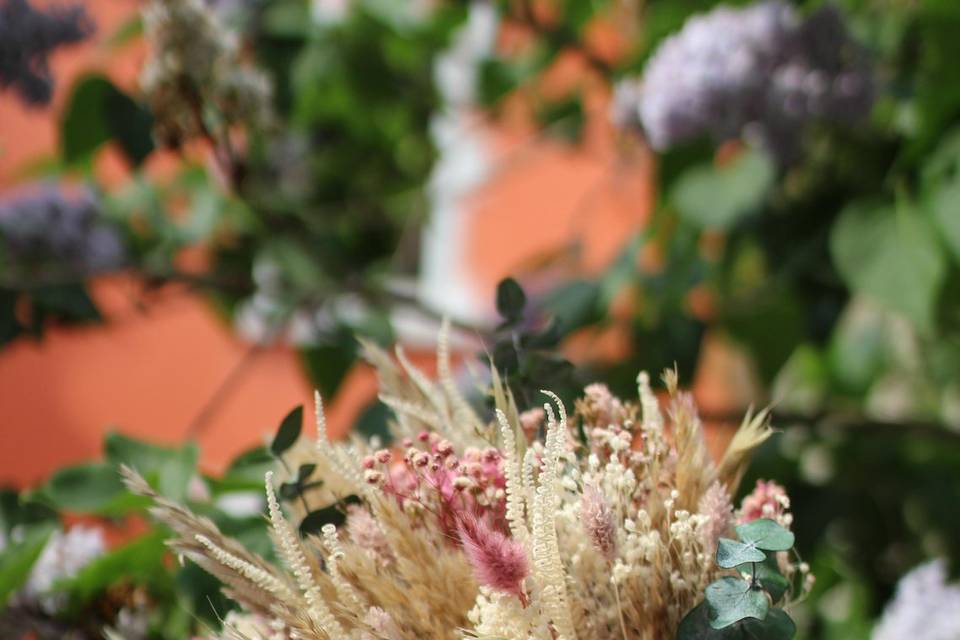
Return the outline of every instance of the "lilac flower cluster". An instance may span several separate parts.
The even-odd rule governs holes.
[[[86,275],[119,267],[124,263],[124,248],[116,230],[101,220],[98,204],[92,194],[86,193],[72,198],[55,188],[47,186],[37,191],[24,194],[0,203],[0,235],[5,256],[5,266],[21,273],[69,272],[74,275]]]
[[[625,88],[616,92],[615,118],[617,122],[641,125],[653,147],[660,150],[706,135],[720,141],[740,137],[763,144],[780,161],[787,161],[797,154],[805,124],[819,120],[851,124],[866,118],[874,102],[874,85],[869,58],[848,32],[842,15],[833,6],[824,6],[804,19],[784,0],[769,0],[742,9],[722,6],[706,14],[691,17],[679,33],[667,39],[649,60],[639,89],[635,80],[626,80]]]
[[[949,583],[946,561],[934,560],[915,568],[902,578],[898,584],[895,595],[884,611],[883,615],[872,634],[872,640],[903,640],[907,638],[922,638],[926,640],[950,640],[960,637],[960,585]]]
[[[53,88],[53,79],[49,69],[47,58],[57,48],[82,41],[93,33],[93,25],[82,5],[55,7],[45,12],[36,10],[25,0],[0,0],[0,90],[14,88],[26,103],[32,105],[43,105],[49,103]]]

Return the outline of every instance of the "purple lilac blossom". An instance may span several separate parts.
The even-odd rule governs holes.
[[[117,230],[101,219],[99,206],[93,194],[86,192],[71,198],[52,186],[45,186],[40,189],[0,202],[0,235],[7,265],[20,272],[36,269],[66,271],[76,275],[87,275],[120,267],[124,262],[124,248]]]
[[[39,11],[32,7],[27,0],[0,0],[0,91],[10,88],[15,89],[27,105],[44,105],[50,102],[53,89],[53,78],[48,65],[48,56],[59,47],[80,42],[90,36],[95,29],[82,4],[53,7],[46,11]]]
[[[946,561],[934,560],[909,571],[898,583],[894,597],[885,609],[879,622],[872,633],[872,640],[955,640],[960,637],[960,585],[948,583]]]
[[[707,135],[717,141],[740,138],[760,143],[781,161],[789,161],[798,151],[805,124],[820,120],[852,125],[868,116],[875,97],[871,66],[863,49],[850,37],[841,14],[833,6],[825,6],[805,18],[783,0],[769,0],[744,8],[719,7],[710,12],[689,18],[681,31],[663,42],[649,61],[640,85],[628,78],[623,89],[615,92],[614,115],[618,124],[640,124],[654,149],[663,150]]]

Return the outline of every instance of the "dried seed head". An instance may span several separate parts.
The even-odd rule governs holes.
[[[588,536],[595,548],[608,560],[612,561],[616,553],[616,528],[613,514],[602,492],[593,485],[585,485],[581,502],[581,521]]]
[[[521,597],[523,582],[529,572],[529,565],[525,549],[522,544],[491,528],[484,522],[472,516],[465,516],[459,522],[458,529],[462,546],[474,570],[474,574],[480,583],[494,589]]]

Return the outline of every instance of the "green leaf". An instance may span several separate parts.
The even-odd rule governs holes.
[[[306,536],[312,534],[318,534],[324,525],[328,524],[332,524],[338,527],[344,524],[346,517],[344,513],[335,506],[331,506],[319,510],[313,511],[306,515],[301,522],[299,530],[301,536]]]
[[[301,354],[310,378],[323,397],[331,398],[335,395],[346,376],[356,362],[356,341],[345,331],[334,337],[331,343],[311,346],[302,350]]]
[[[65,109],[60,131],[61,139],[61,151],[67,163],[74,163],[86,159],[100,146],[110,140],[110,133],[106,122],[105,113],[107,98],[112,89],[112,84],[103,76],[96,75],[83,78],[76,84]]]
[[[805,314],[808,310],[791,292],[780,288],[774,289],[769,288],[761,295],[750,295],[750,305],[728,304],[724,310],[724,324],[735,338],[748,347],[765,383],[772,383],[799,344],[806,338],[808,329]],[[770,331],[769,327],[777,327],[777,331]]]
[[[0,611],[2,611],[9,598],[22,587],[29,577],[31,569],[40,556],[53,532],[53,528],[49,526],[44,526],[28,529],[21,542],[8,546],[0,556]]]
[[[310,512],[303,519],[300,524],[300,532],[301,536],[305,536],[319,533],[324,525],[328,524],[332,524],[338,527],[342,526],[346,520],[346,515],[343,510],[339,505],[333,505],[328,507]]]
[[[301,465],[298,469],[297,482],[301,484],[307,481],[312,474],[315,470],[317,465],[312,463]]]
[[[144,30],[142,16],[138,13],[124,22],[110,35],[106,42],[107,45],[112,48],[119,48],[133,41],[142,36]]]
[[[693,609],[687,613],[681,621],[677,631],[677,640],[710,640],[722,638],[727,630],[716,631],[709,624],[709,613],[707,603],[703,601]]]
[[[597,3],[589,2],[585,2],[582,0],[563,0],[562,7],[565,22],[571,25],[579,32],[588,24],[595,14],[597,10]]]
[[[517,70],[517,64],[505,62],[496,58],[487,58],[481,61],[478,69],[477,90],[481,104],[490,106],[494,105],[510,92],[516,88],[520,79]]]
[[[796,635],[796,625],[787,613],[781,609],[771,609],[765,619],[760,621],[750,619],[742,623],[741,633],[743,638],[750,640],[790,640]]]
[[[299,484],[295,482],[283,482],[278,489],[278,494],[281,499],[288,501],[294,500],[301,494],[301,488]]]
[[[537,111],[536,115],[537,121],[542,128],[546,130],[557,139],[570,143],[576,143],[581,139],[586,121],[586,116],[583,101],[579,94],[568,98],[544,103]]]
[[[387,406],[376,400],[368,406],[359,417],[354,426],[354,430],[368,439],[375,437],[380,439],[381,446],[389,446],[393,439],[393,435],[389,428],[390,411]]]
[[[44,524],[54,524],[60,521],[56,511],[44,504],[26,499],[13,489],[0,489],[0,534],[5,533],[9,534],[14,527],[29,527]]]
[[[719,566],[723,568],[732,568],[746,563],[763,562],[766,558],[766,554],[762,551],[782,551],[790,549],[794,543],[794,534],[784,528],[773,520],[763,518],[737,526],[736,530],[740,541],[721,537],[719,541],[716,559]]]
[[[115,87],[104,75],[89,75],[80,79],[76,85],[66,107],[60,129],[62,154],[67,163],[85,162],[102,144],[115,140],[132,166],[139,166],[153,149],[152,134],[152,118],[149,113],[128,96]]]
[[[555,317],[557,321],[556,331],[560,336],[564,336],[603,317],[603,312],[599,304],[601,293],[601,288],[598,282],[586,280],[572,280],[566,282],[549,292],[542,302],[545,308],[549,310]]]
[[[854,204],[847,207],[841,214],[832,231],[830,241],[831,254],[842,277],[851,288],[877,301],[889,309],[903,313],[923,332],[932,329],[936,300],[946,273],[946,265],[942,249],[927,221],[909,206],[904,204],[898,211],[887,205]]]
[[[761,562],[766,559],[766,554],[759,550],[754,545],[726,538],[720,538],[719,540],[716,558],[718,566],[725,568],[732,568],[745,563],[750,563]]]
[[[98,322],[103,318],[83,284],[59,284],[36,287],[29,292],[33,309],[34,322],[43,322],[44,317],[51,316],[77,322]]]
[[[954,127],[942,140],[935,151],[926,161],[922,169],[922,181],[924,193],[924,205],[937,225],[945,241],[956,259],[960,260],[960,128]]]
[[[932,215],[955,259],[960,261],[960,177],[952,181],[944,182],[932,195],[928,202]]]
[[[139,167],[153,151],[154,147],[152,134],[153,126],[153,117],[149,112],[126,94],[115,89],[107,95],[106,105],[107,127],[111,137],[119,146],[124,155],[133,167]]]
[[[855,394],[865,394],[881,372],[886,364],[891,348],[887,326],[887,321],[883,314],[875,311],[876,305],[862,299],[852,301],[846,308],[837,323],[830,339],[827,362],[834,384],[842,390]]]
[[[219,580],[195,564],[191,562],[185,564],[177,573],[174,579],[177,593],[186,605],[183,609],[198,617],[202,624],[212,629],[219,629],[227,613],[238,608],[237,604],[225,596],[222,591],[222,585]],[[192,635],[165,634],[165,637],[191,637]],[[191,620],[191,628],[195,628],[196,620]],[[179,611],[181,607],[175,607],[174,611]]]
[[[262,482],[264,474],[258,471],[262,468],[268,470],[273,467],[274,461],[269,452],[264,446],[257,446],[242,453],[232,460],[225,475],[242,475],[251,473]]]
[[[195,472],[199,454],[196,445],[191,444],[178,448],[167,448],[134,439],[119,433],[109,433],[106,438],[104,447],[106,459],[115,467],[124,464],[134,469],[156,484],[156,488],[160,494],[176,501],[182,501],[186,499],[189,484]]]
[[[764,154],[754,151],[745,151],[730,163],[718,168],[712,164],[697,166],[688,170],[679,177],[672,193],[672,201],[683,218],[700,227],[722,229],[730,228],[741,219],[759,208],[774,182],[775,172],[773,164]]]
[[[770,602],[766,593],[761,589],[753,587],[745,580],[730,576],[726,576],[710,584],[705,591],[705,598],[709,608],[709,622],[711,627],[715,629],[722,629],[746,618],[754,618],[761,620],[766,617],[770,607]]]
[[[10,290],[0,290],[0,347],[4,346],[18,337],[23,333],[24,328],[19,317],[19,301],[21,298],[19,292]]]
[[[291,38],[306,37],[314,23],[309,14],[309,6],[301,2],[270,2],[264,8],[261,28],[267,33],[273,36]]]
[[[522,317],[523,311],[526,304],[526,296],[522,288],[517,281],[512,278],[505,278],[498,284],[496,294],[496,308],[501,317],[508,322],[516,322]]]
[[[129,494],[122,483],[117,469],[112,465],[96,463],[68,467],[57,471],[35,497],[59,510],[77,513],[95,513],[103,515],[119,515],[148,504],[148,500]]]
[[[251,490],[259,492],[263,490],[264,477],[267,471],[272,470],[276,462],[265,446],[258,446],[243,453],[233,460],[227,470],[222,477],[208,479],[212,492],[215,496],[224,493]]]
[[[795,542],[795,535],[773,520],[766,518],[761,518],[737,526],[736,531],[741,540],[765,551],[786,551],[793,547]]]
[[[788,615],[780,609],[771,609],[763,620],[748,618],[718,630],[709,625],[709,605],[704,601],[688,613],[681,622],[678,629],[677,640],[791,640],[796,632],[796,627]]]
[[[300,405],[289,412],[282,421],[275,437],[270,446],[271,452],[276,456],[280,456],[296,443],[300,436],[302,428],[303,412],[303,406]]]

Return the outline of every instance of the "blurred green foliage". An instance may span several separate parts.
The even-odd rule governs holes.
[[[71,638],[102,638],[103,627],[116,625],[119,610],[144,605],[148,638],[186,638],[210,628],[218,628],[223,616],[234,606],[220,593],[220,584],[191,563],[177,564],[165,544],[171,533],[162,527],[122,542],[53,584],[53,594],[63,594],[64,605],[53,611],[39,607],[29,599],[9,599],[22,589],[53,532],[70,526],[79,516],[88,527],[107,527],[122,531],[147,517],[148,500],[130,495],[119,478],[119,464],[137,469],[154,487],[214,521],[221,530],[269,558],[273,548],[262,525],[261,508],[245,511],[229,506],[238,499],[262,506],[263,474],[273,466],[273,459],[261,448],[238,457],[221,477],[207,477],[198,470],[196,445],[168,448],[110,433],[105,440],[103,462],[64,467],[34,490],[4,489],[0,494],[0,533],[7,544],[0,548],[0,603],[0,630],[5,634],[37,633],[39,638],[58,637],[69,632]]]

